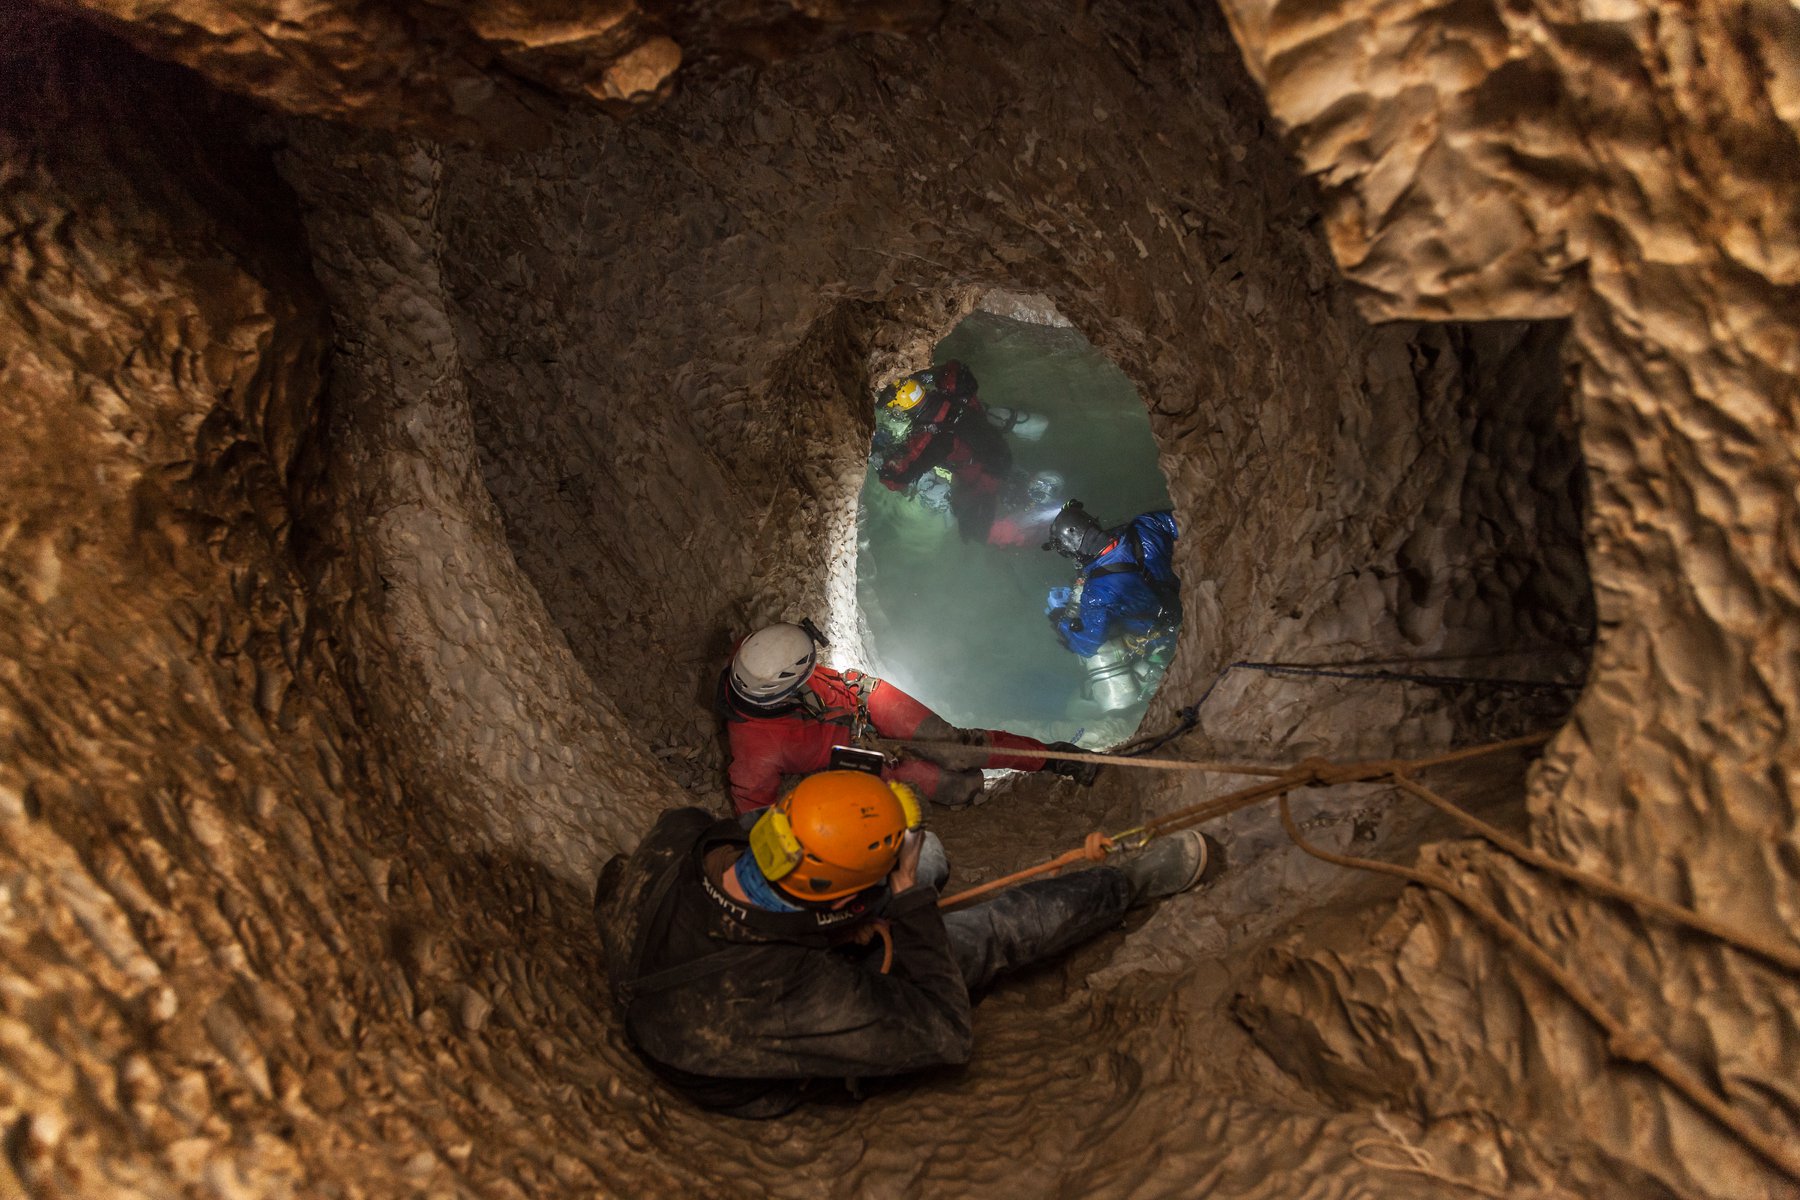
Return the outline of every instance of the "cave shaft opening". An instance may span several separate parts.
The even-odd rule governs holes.
[[[990,431],[969,440],[939,429],[955,420],[937,388],[919,404],[933,412],[904,411],[892,403],[893,386],[876,388],[876,428],[858,506],[857,589],[867,666],[961,727],[1006,729],[1044,740],[1108,746],[1132,734],[1148,706],[1179,631],[1178,598],[1159,606],[1149,593],[1124,592],[1116,611],[1098,606],[1094,632],[1071,648],[1048,617],[1067,610],[1078,564],[1048,549],[1054,519],[1066,502],[1079,501],[1109,529],[1171,506],[1144,405],[1126,376],[1042,302],[1043,318],[1032,322],[980,308],[963,319],[932,351],[935,364],[954,363]],[[1107,641],[1107,621],[1136,636],[1131,652]],[[992,504],[964,511],[959,503],[966,491]]]

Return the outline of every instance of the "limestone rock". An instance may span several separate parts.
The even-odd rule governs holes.
[[[1206,696],[1190,749],[1251,756],[1385,754],[1562,721],[1565,700],[1472,685],[1306,678],[1230,668],[1234,661],[1437,663],[1448,673],[1580,679],[1594,627],[1603,634],[1586,691],[1530,787],[1530,836],[1568,860],[1781,937],[1800,908],[1795,854],[1796,467],[1795,19],[1790,7],[1358,0],[1327,8],[1228,0],[1226,14],[1103,3],[696,5],[89,0],[1,14],[0,220],[0,1116],[12,1134],[0,1181],[25,1194],[100,1196],[850,1194],[1443,1196],[1449,1178],[1516,1195],[1783,1196],[1786,1183],[1653,1082],[1608,1060],[1590,1027],[1454,909],[1297,858],[1266,811],[1219,827],[1233,867],[1218,885],[982,1004],[973,1064],[796,1119],[767,1139],[683,1108],[633,1058],[606,1010],[587,902],[593,872],[669,804],[719,802],[710,690],[732,637],[762,620],[814,612],[856,653],[850,554],[873,385],[914,364],[982,298],[1081,327],[1141,388],[1179,513],[1190,621],[1150,725]],[[1570,893],[1483,849],[1433,843],[1416,852],[1494,898],[1778,1135],[1795,1130],[1795,983]],[[986,875],[1221,790],[1218,777],[1114,774],[1089,794],[1033,781],[947,830]],[[1300,801],[1304,826],[1325,843],[1408,857],[1443,831],[1371,787]],[[1516,773],[1457,775],[1488,812],[1518,813]]]

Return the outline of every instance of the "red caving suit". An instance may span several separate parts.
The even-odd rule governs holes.
[[[972,732],[978,744],[1013,750],[1040,751],[1046,748],[1041,741],[1001,731],[961,731],[895,686],[858,671],[838,671],[821,665],[816,667],[794,702],[769,714],[759,713],[737,703],[726,676],[720,680],[720,706],[725,718],[729,749],[728,785],[734,806],[740,815],[767,807],[777,800],[785,776],[801,776],[828,768],[832,747],[852,744],[860,710],[868,726],[882,737],[950,740]],[[980,787],[976,767],[950,768],[911,756],[884,771],[884,778],[912,786],[924,799],[953,803],[966,802],[966,789]],[[980,766],[1035,771],[1045,766],[1042,757],[990,753]]]
[[[995,515],[1002,484],[1013,462],[1004,436],[990,422],[976,393],[973,375],[961,364],[952,360],[933,370],[936,378],[911,419],[909,436],[890,452],[877,471],[878,480],[890,490],[904,491],[925,473],[940,465],[952,474],[950,506],[964,540],[985,541]]]

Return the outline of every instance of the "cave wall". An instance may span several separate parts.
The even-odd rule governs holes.
[[[855,41],[791,64],[706,80],[655,113],[621,124],[576,108],[540,148],[446,147],[435,201],[445,299],[465,368],[482,466],[518,559],[584,668],[688,787],[711,787],[718,765],[702,705],[732,638],[771,618],[832,611],[827,585],[848,575],[848,522],[866,445],[869,384],[919,358],[986,289],[1008,287],[1045,295],[1132,375],[1147,399],[1186,530],[1180,562],[1195,614],[1153,725],[1193,698],[1229,659],[1494,655],[1481,674],[1570,670],[1586,636],[1586,582],[1576,543],[1579,477],[1560,384],[1559,332],[1506,324],[1460,330],[1368,327],[1336,281],[1285,153],[1264,135],[1262,112],[1216,13],[1057,15],[992,6],[954,13],[920,39]],[[1421,744],[1471,726],[1470,714],[1428,689],[1337,689],[1348,711],[1307,725],[1322,689],[1234,677],[1212,736],[1256,750]],[[1492,469],[1497,462],[1536,462],[1523,478]],[[1157,130],[1141,130],[1133,114],[1155,110]]]
[[[703,0],[590,0],[577,4],[530,0],[245,0],[223,5],[204,0],[55,0],[51,7],[80,14],[154,57],[191,67],[222,88],[269,102],[285,111],[349,119],[362,126],[503,144],[541,141],[558,113],[572,103],[627,116],[671,95],[678,67],[717,67],[723,63],[766,63],[861,33],[920,31],[942,13],[942,0],[777,0],[719,5]]]
[[[0,1003],[0,1188],[19,1196],[392,1196],[449,1191],[521,1197],[573,1190],[694,1190],[702,1176],[677,1163],[634,1162],[661,1114],[615,1081],[635,1069],[593,1002],[587,892],[556,876],[551,853],[521,854],[467,806],[487,780],[439,769],[411,748],[416,731],[382,705],[413,682],[378,601],[381,537],[417,535],[420,525],[365,522],[334,461],[325,380],[330,323],[291,194],[243,131],[245,112],[188,76],[36,9],[0,17],[7,77],[30,80],[0,117],[0,233],[8,247],[0,329],[5,396],[0,468],[0,894],[5,987]],[[379,499],[418,502],[404,484],[438,485],[433,520],[457,518],[455,489],[374,435],[379,467],[362,480]],[[640,782],[629,741],[612,735],[604,784]],[[458,544],[479,553],[479,511]],[[455,480],[453,455],[430,458]]]
[[[354,549],[343,571],[358,610],[344,632],[370,709],[370,724],[408,765],[410,786],[434,798],[454,839],[472,850],[518,855],[585,890],[607,853],[635,842],[673,785],[573,658],[508,550],[498,512],[479,476],[459,339],[443,307],[438,236],[429,216],[442,166],[433,146],[411,142],[370,156],[313,128],[322,148],[305,178],[321,203],[344,191],[332,209],[313,204],[305,215],[317,271],[331,302],[337,332],[330,391],[334,421],[324,435],[334,488],[331,540]],[[366,220],[367,204],[379,196],[382,220]]]
[[[1561,858],[1779,939],[1791,937],[1797,898],[1794,695],[1796,572],[1797,267],[1800,19],[1790,5],[1498,4],[1349,4],[1304,14],[1250,0],[1224,5],[1273,111],[1320,185],[1332,246],[1373,316],[1513,317],[1568,314],[1580,382],[1581,444],[1593,481],[1588,543],[1602,633],[1588,690],[1531,788],[1534,839]],[[1323,1021],[1306,1057],[1356,1065],[1401,1059],[1389,1097],[1438,1112],[1472,1094],[1511,1098],[1498,1109],[1511,1120],[1546,1111],[1581,1112],[1580,1134],[1679,1195],[1788,1195],[1764,1163],[1641,1072],[1610,1059],[1592,1025],[1438,900],[1409,896],[1369,954],[1314,958],[1260,990],[1259,1004],[1308,1015],[1365,1004],[1385,1015],[1381,1045],[1338,1019]],[[1443,851],[1458,875],[1499,898],[1636,1025],[1657,1032],[1758,1127],[1791,1140],[1800,1112],[1791,1084],[1800,997],[1792,980],[1720,947],[1578,899],[1477,848]],[[1483,982],[1478,992],[1419,988],[1423,970]],[[1494,1036],[1444,1045],[1443,1031],[1484,1027]]]
[[[334,1157],[380,1181],[394,1170],[332,1124],[283,1112],[294,1097],[335,1087],[332,1054],[383,990],[376,887],[345,851],[348,842],[377,847],[350,799],[394,784],[366,754],[329,634],[330,597],[300,570],[296,510],[311,485],[303,454],[324,360],[325,309],[298,246],[291,204],[266,161],[229,136],[235,109],[173,69],[155,66],[38,13],[8,11],[3,39],[8,77],[24,81],[4,113],[6,273],[0,357],[5,362],[3,644],[6,954],[4,1106],[12,1143],[2,1172],[13,1194],[166,1195],[212,1178],[290,1188],[314,1164]],[[165,131],[153,146],[138,137],[137,116]],[[319,851],[335,830],[339,854]]]
[[[1214,14],[1082,13],[960,10],[919,47],[854,42],[754,77],[721,74],[650,119],[616,128],[554,105],[535,147],[481,150],[277,121],[290,197],[215,92],[26,9],[2,43],[34,85],[5,115],[4,501],[0,566],[5,891],[4,1168],[27,1194],[369,1194],[1004,1189],[1240,1195],[1442,1195],[1439,1184],[1371,1166],[1357,1148],[1413,1136],[1494,1186],[1560,1177],[1582,1194],[1779,1195],[1768,1172],[1646,1081],[1608,1064],[1589,1027],[1440,902],[1413,896],[1305,933],[1242,984],[1238,1011],[1268,1052],[1221,1063],[1237,1027],[1216,1021],[1221,958],[1077,998],[986,1006],[972,1070],[793,1123],[778,1144],[695,1118],[658,1094],[597,1011],[580,877],[703,767],[693,661],[609,659],[601,633],[617,623],[651,646],[716,651],[722,623],[822,601],[818,556],[843,507],[864,372],[916,354],[988,285],[1042,292],[1132,374],[1150,402],[1182,519],[1193,622],[1154,722],[1238,653],[1486,654],[1566,649],[1580,636],[1579,571],[1566,542],[1575,472],[1553,423],[1560,329],[1363,325]],[[1595,682],[1532,793],[1537,837],[1570,858],[1778,932],[1792,917],[1792,440],[1791,195],[1776,187],[1794,111],[1782,11],[1587,21],[1540,9],[1446,13],[1402,6],[1294,28],[1238,3],[1235,29],[1327,203],[1326,231],[1373,315],[1570,318],[1604,639]],[[1558,916],[1542,886],[1464,846],[1430,851],[1498,894],[1723,1079],[1757,1121],[1791,1128],[1792,986],[1734,958],[1591,907]],[[1478,718],[1427,694],[1294,699],[1274,684],[1246,683],[1204,730],[1217,743],[1275,750],[1475,732]],[[339,111],[233,65],[228,28],[211,77],[299,111]],[[628,620],[598,604],[668,567],[673,585]],[[1142,809],[1193,798],[1177,785],[1100,797]],[[1507,454],[1549,464],[1520,486],[1490,473]],[[358,118],[386,127],[410,100],[389,94]],[[1311,74],[1347,52],[1368,55],[1356,77]],[[1171,911],[1154,936],[1177,946],[1196,918]],[[787,477],[769,467],[799,435],[809,454]],[[1346,78],[1380,83],[1313,111]],[[639,492],[660,469],[693,487]]]
[[[68,0],[63,6],[96,21],[149,54],[193,68],[230,90],[277,103],[289,111],[348,117],[385,128],[424,127],[465,137],[540,138],[561,94],[626,110],[667,95],[684,53],[657,15],[628,0],[576,9],[528,0],[505,3],[360,3],[350,0],[309,3],[275,0],[219,5],[187,0]]]

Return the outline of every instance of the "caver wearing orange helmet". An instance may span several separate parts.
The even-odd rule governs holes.
[[[809,776],[762,813],[752,830],[694,807],[666,811],[632,854],[609,861],[596,889],[596,911],[615,1013],[639,1056],[667,1083],[701,1107],[746,1117],[772,1117],[853,1080],[964,1062],[971,1052],[970,994],[1001,972],[1042,962],[1115,925],[1127,907],[1184,890],[1199,879],[1208,857],[1199,834],[1165,837],[1126,861],[1029,883],[945,916],[936,904],[949,867],[935,838],[919,829],[920,808],[908,791],[872,771],[830,770]],[[879,921],[892,952],[889,962],[874,934]]]
[[[884,782],[878,775],[852,770],[833,770],[810,776],[763,813],[751,830],[749,842],[759,874],[789,896],[804,901],[835,901],[883,883],[895,866],[905,834],[922,824],[918,800],[906,784]]]

